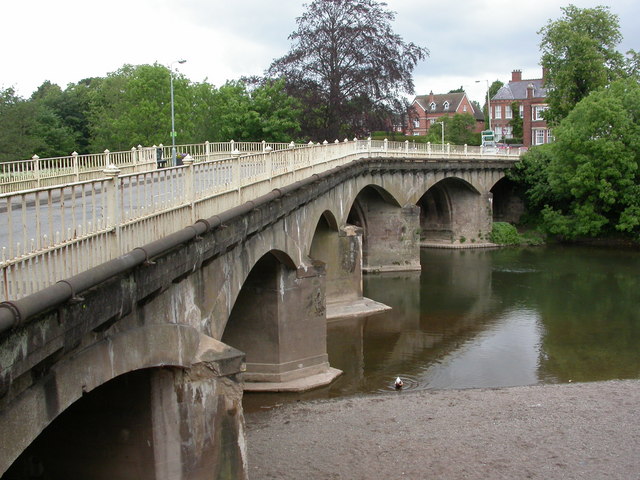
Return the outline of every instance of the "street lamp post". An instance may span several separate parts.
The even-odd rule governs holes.
[[[175,128],[174,98],[173,75],[173,66],[175,63],[182,64],[186,62],[186,60],[182,59],[170,63],[170,68],[169,66],[170,74],[170,94],[171,116],[171,127],[172,149],[172,154],[173,166],[177,165],[176,164],[176,154],[175,139],[176,135]]]
[[[487,86],[487,100],[488,118],[488,122],[489,130],[492,130],[491,121],[491,109],[490,100],[489,87],[489,83],[488,78],[486,81],[485,79]],[[477,80],[474,82],[478,83],[482,81],[481,80]]]

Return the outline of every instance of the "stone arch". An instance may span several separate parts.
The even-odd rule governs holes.
[[[487,225],[487,218],[484,214],[487,200],[486,195],[482,195],[472,184],[465,180],[455,177],[446,177],[429,188],[417,202],[420,209],[420,236],[422,242],[428,242],[463,243],[467,241],[475,242],[481,240],[490,230],[490,225]]]
[[[504,176],[494,184],[491,190],[493,201],[493,221],[517,223],[525,210],[524,203],[518,193],[514,182]]]
[[[326,275],[326,287],[325,298],[328,307],[342,302],[355,301],[362,298],[361,265],[361,230],[352,226],[346,226],[339,229],[334,216],[326,210],[318,220],[309,249],[309,256],[312,260],[321,262],[325,265]]]
[[[281,251],[273,250],[265,254],[256,262],[243,283],[230,314],[220,341],[246,353],[246,389],[262,389],[251,384],[269,385],[266,389],[278,389],[274,384],[280,384],[327,372],[329,368],[326,351],[326,311],[324,293],[324,264],[316,264],[295,269],[290,267],[294,263]]]
[[[10,422],[0,422],[0,436],[5,439],[15,438],[15,441],[5,442],[0,463],[0,471],[5,471],[20,455],[44,430],[54,420],[84,395],[120,376],[136,371],[170,366],[185,369],[191,367],[196,358],[201,336],[193,327],[175,324],[153,324],[118,333],[79,352],[71,357],[62,360],[52,367],[47,381],[36,384],[15,400],[4,413],[8,418],[20,423],[19,427]],[[19,439],[12,435],[13,430],[20,431]]]
[[[403,206],[385,189],[375,184],[368,184],[359,190],[352,203],[347,218],[347,222],[363,229],[362,252],[362,263],[364,271],[374,271],[404,269],[419,269],[419,263],[418,225],[417,221],[418,209],[414,206]]]
[[[222,336],[221,341],[246,353],[248,362],[254,362],[259,358],[268,358],[272,361],[277,355],[278,333],[277,323],[271,321],[278,318],[278,306],[277,299],[280,286],[278,277],[282,275],[282,269],[290,269],[291,260],[283,263],[282,259],[288,257],[283,252],[272,250],[261,257],[253,266],[245,279],[237,296]],[[261,355],[263,349],[265,354]]]
[[[153,419],[151,402],[151,376],[149,368],[123,374],[103,384],[77,400],[51,422],[16,460],[6,473],[6,478],[131,478],[148,479],[153,478],[155,470],[154,453]],[[26,471],[35,476],[25,475]]]

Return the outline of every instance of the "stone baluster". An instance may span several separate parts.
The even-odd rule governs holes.
[[[116,166],[111,164],[103,172],[108,179],[105,183],[107,202],[107,210],[104,216],[106,225],[113,228],[114,240],[111,245],[111,257],[114,258],[119,255],[120,231],[120,215],[118,197],[118,177],[121,172]]]
[[[72,161],[74,176],[76,182],[80,181],[79,175],[78,154],[75,150],[73,153],[72,151]]]
[[[37,155],[33,155],[32,159],[33,163],[33,170],[36,181],[36,185],[39,189],[41,181],[40,174],[40,167],[39,156]]]

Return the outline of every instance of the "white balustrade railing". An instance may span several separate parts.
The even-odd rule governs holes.
[[[57,281],[74,275],[176,231],[195,222],[199,218],[207,218],[278,188],[346,163],[358,158],[377,156],[381,157],[487,159],[514,158],[520,154],[517,150],[488,155],[475,147],[364,140],[302,145],[231,142],[227,144],[200,144],[180,146],[180,151],[190,154],[184,165],[156,169],[156,148],[163,148],[163,155],[170,155],[170,147],[133,148],[134,165],[152,167],[144,170],[133,168],[127,173],[124,167],[131,164],[126,152],[85,155],[46,164],[49,169],[69,169],[72,180],[65,185],[45,186],[0,195],[0,300],[16,299],[35,292]],[[79,163],[97,168],[100,178],[78,180]],[[245,153],[257,150],[261,153]]]
[[[156,169],[159,166],[173,166],[171,146],[155,146],[149,147],[137,146],[128,151],[111,152],[107,149],[103,153],[81,155],[74,153],[66,157],[40,158],[36,155],[27,160],[0,162],[0,194],[48,186],[60,185],[103,177],[102,171],[110,165],[115,165],[124,173]],[[278,150],[289,148],[289,144],[283,143],[251,142],[236,142],[231,142],[182,145],[178,147],[180,153],[190,155],[196,161],[203,161],[227,157],[235,150],[245,153],[263,152],[267,148]]]

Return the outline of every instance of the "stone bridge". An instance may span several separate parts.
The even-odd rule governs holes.
[[[107,478],[165,479],[246,478],[248,474],[243,429],[242,390],[304,390],[329,383],[340,373],[329,365],[326,337],[326,319],[374,312],[387,307],[363,296],[362,273],[420,269],[420,243],[487,243],[494,212],[508,204],[504,175],[516,160],[376,158],[358,160],[279,189],[195,224],[27,297],[0,304],[0,464],[2,478],[36,478],[45,473],[52,478]]]

